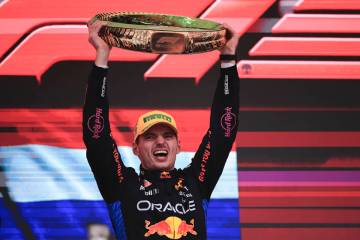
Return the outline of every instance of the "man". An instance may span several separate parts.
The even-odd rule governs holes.
[[[109,240],[113,239],[111,235],[110,229],[109,229],[107,225],[100,223],[91,223],[87,225],[87,240]]]
[[[96,61],[89,78],[83,115],[83,136],[87,151],[87,157],[101,193],[108,206],[110,216],[118,239],[206,239],[206,217],[208,203],[212,192],[221,174],[236,136],[237,128],[239,81],[236,67],[235,54],[239,38],[235,32],[230,30],[232,35],[221,52],[224,60],[221,61],[221,76],[218,82],[211,110],[210,126],[189,166],[182,170],[174,168],[176,155],[180,150],[180,144],[177,127],[174,119],[170,114],[158,111],[150,112],[140,116],[136,124],[133,146],[133,151],[141,160],[140,177],[133,168],[127,168],[123,163],[116,144],[111,135],[109,123],[109,107],[107,95],[107,66],[110,48],[97,34],[104,23],[98,22],[89,24],[89,41],[96,50]]]

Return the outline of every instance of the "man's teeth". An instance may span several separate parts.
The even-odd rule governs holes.
[[[158,150],[154,152],[154,155],[159,156],[164,156],[168,154],[169,153],[165,150]]]

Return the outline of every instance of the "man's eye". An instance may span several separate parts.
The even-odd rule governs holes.
[[[154,138],[155,137],[151,135],[147,135],[143,137],[147,140],[150,140]]]
[[[170,139],[174,137],[174,134],[165,134],[165,138]]]

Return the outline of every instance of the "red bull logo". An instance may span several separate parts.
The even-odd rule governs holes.
[[[183,178],[179,178],[178,182],[175,184],[175,189],[179,191],[180,189],[184,187],[183,182],[184,184],[184,179]]]
[[[160,236],[165,236],[170,239],[179,239],[183,236],[187,236],[187,234],[197,235],[197,233],[194,229],[194,219],[192,219],[188,225],[186,221],[179,218],[175,216],[171,216],[167,218],[166,219],[159,222],[151,225],[150,221],[145,220],[145,227],[148,231],[143,236],[148,237],[154,234],[158,234]]]
[[[164,172],[161,172],[160,178],[163,179],[170,179],[171,177],[170,173],[166,171],[162,171]]]

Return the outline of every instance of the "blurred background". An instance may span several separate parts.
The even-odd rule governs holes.
[[[240,78],[240,113],[238,135],[222,176],[213,194],[208,213],[208,239],[279,240],[336,240],[341,239],[356,240],[360,234],[360,109],[360,0],[354,0],[173,0],[169,1],[153,0],[90,0],[84,1],[0,0],[0,211],[0,239],[90,239],[93,234],[100,234],[98,239],[111,239],[113,232],[107,212],[86,159],[81,130],[82,107],[87,78],[95,57],[95,52],[87,41],[86,22],[97,13],[126,11],[162,13],[197,17],[230,24],[241,36],[238,52],[239,60],[237,64]],[[168,111],[177,119],[183,150],[178,156],[177,167],[183,167],[188,164],[208,126],[209,110],[219,71],[218,52],[176,56],[152,54],[113,49],[111,57],[109,77],[112,131],[127,166],[138,169],[139,161],[131,152],[132,130],[138,115],[153,109]]]

